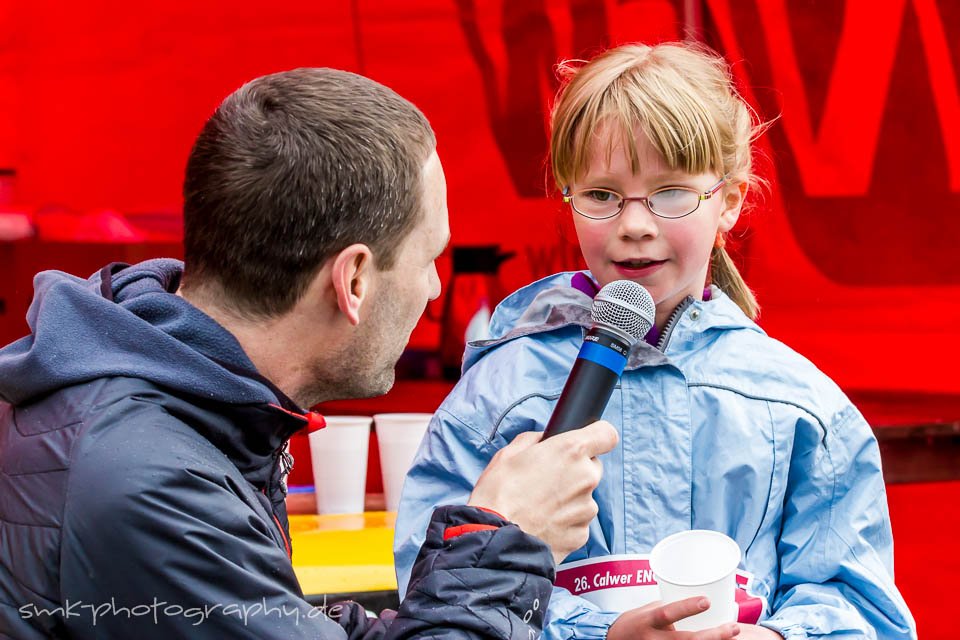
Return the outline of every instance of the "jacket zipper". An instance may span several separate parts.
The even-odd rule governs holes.
[[[687,296],[673,311],[666,322],[655,347],[662,352],[664,352],[674,329],[680,318],[684,312],[694,301],[693,296]]]
[[[294,459],[289,450],[290,441],[288,439],[281,448],[279,460],[280,472],[279,480],[282,493],[286,496],[288,492],[287,483],[288,476],[292,472],[294,465]]]
[[[289,452],[289,438],[281,448],[276,458],[275,466],[279,466],[280,471],[278,480],[280,490],[285,498],[287,494],[287,477],[293,467],[293,457]],[[267,498],[270,505],[271,517],[276,525],[282,539],[287,556],[292,558],[292,551],[289,539],[274,510],[272,498],[273,492],[273,473],[271,473],[271,480],[262,491]]]
[[[273,504],[267,489],[266,487],[261,490],[261,492],[267,499],[269,504],[270,515],[277,528],[278,531],[283,542],[284,549],[288,556],[292,558],[292,549],[287,534],[273,509]]]
[[[279,531],[284,544],[284,547],[288,557],[292,558],[292,551],[290,543],[284,530],[278,518],[275,513],[270,513]]]

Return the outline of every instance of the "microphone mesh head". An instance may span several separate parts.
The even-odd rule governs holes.
[[[642,340],[654,323],[655,315],[654,301],[648,291],[638,283],[627,280],[618,280],[605,285],[594,298],[591,315],[594,322],[616,328],[628,335],[636,341]]]

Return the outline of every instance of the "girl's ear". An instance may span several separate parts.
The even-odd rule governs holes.
[[[343,249],[334,259],[331,273],[331,277],[336,296],[339,309],[353,325],[359,324],[361,307],[369,297],[374,268],[372,252],[369,247],[363,244],[354,244]]]
[[[734,227],[739,217],[747,191],[748,185],[746,181],[743,181],[730,187],[725,188],[723,192],[723,209],[721,213],[718,228],[720,232],[728,232]]]

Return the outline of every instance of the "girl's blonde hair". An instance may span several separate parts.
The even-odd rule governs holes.
[[[595,137],[602,126],[611,132],[606,141],[608,158],[618,143],[628,150],[632,171],[638,171],[639,159],[635,142],[635,129],[638,125],[671,168],[694,174],[713,171],[726,177],[728,182],[759,186],[763,181],[751,172],[751,143],[766,127],[735,89],[728,65],[721,57],[702,46],[682,43],[666,43],[654,46],[626,45],[608,50],[585,64],[564,63],[559,67],[562,83],[551,117],[551,163],[556,184],[562,189],[586,173]],[[760,311],[757,301],[719,239],[710,261],[712,281],[734,300],[750,318],[755,319]]]

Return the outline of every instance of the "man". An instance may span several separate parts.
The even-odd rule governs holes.
[[[54,271],[37,275],[35,300],[28,314],[32,334],[0,350],[0,554],[0,638],[214,638],[535,637],[541,625],[556,561],[582,544],[597,507],[590,496],[602,472],[596,457],[616,446],[616,432],[605,422],[541,443],[529,433],[498,454],[474,488],[469,505],[437,509],[408,596],[397,611],[369,620],[355,603],[317,611],[304,601],[291,565],[285,499],[286,442],[294,432],[323,418],[303,410],[327,399],[380,395],[392,387],[394,366],[425,305],[441,290],[434,263],[448,241],[445,183],[432,131],[422,113],[390,90],[360,76],[326,69],[301,69],[258,78],[227,97],[202,130],[189,159],[184,187],[185,263],[159,259],[132,266],[110,264],[86,281]],[[696,604],[678,605],[677,619]]]

